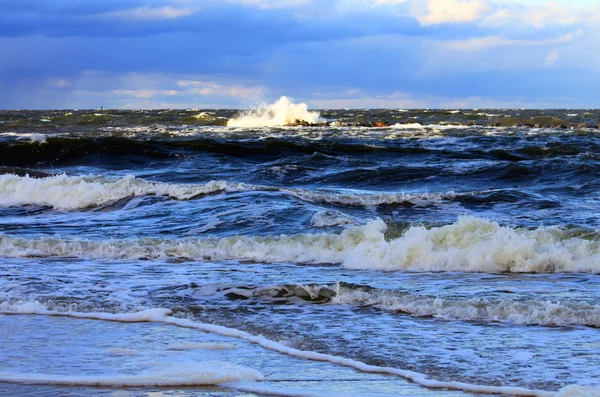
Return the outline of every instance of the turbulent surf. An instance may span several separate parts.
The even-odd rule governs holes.
[[[112,387],[169,387],[217,385],[215,390],[270,395],[407,395],[449,395],[479,393],[540,396],[594,395],[600,386],[600,293],[596,287],[600,281],[600,162],[600,112],[593,110],[312,110],[285,97],[251,111],[216,110],[96,111],[1,111],[0,119],[0,323],[10,330],[0,351],[0,382]],[[73,354],[57,353],[72,333]],[[16,347],[27,344],[28,359]],[[94,334],[94,347],[85,337]]]

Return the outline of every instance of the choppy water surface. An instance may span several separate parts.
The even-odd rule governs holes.
[[[600,385],[600,233],[600,149],[599,110],[530,111],[502,110],[322,111],[303,118],[309,126],[280,126],[278,108],[240,118],[235,111],[104,111],[0,112],[0,311],[0,331],[7,342],[0,349],[0,380],[64,384],[168,387],[227,383],[228,390],[299,395],[303,391],[361,395],[443,395],[403,380],[464,391],[530,395],[592,395]],[[316,358],[348,365],[353,369],[311,361]],[[149,334],[161,331],[160,349]],[[369,374],[373,366],[384,367],[381,375]],[[60,345],[74,352],[61,357]],[[173,350],[189,352],[174,360]],[[324,380],[347,379],[336,386]],[[225,327],[205,330],[206,323]],[[304,367],[311,377],[298,377]],[[194,375],[212,368],[204,378]],[[145,324],[113,321],[150,321]],[[287,374],[275,369],[290,366]]]

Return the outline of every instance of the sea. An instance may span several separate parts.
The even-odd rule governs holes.
[[[600,396],[600,110],[462,109],[313,110],[284,98],[253,110],[103,110],[0,111],[0,391],[6,395],[199,396]]]

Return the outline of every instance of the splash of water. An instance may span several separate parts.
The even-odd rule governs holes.
[[[320,121],[319,112],[309,111],[308,107],[305,103],[295,104],[287,96],[282,96],[279,100],[272,104],[262,106],[262,107],[245,112],[237,117],[229,120],[226,126],[233,127],[245,127],[249,128],[258,127],[263,127],[282,126],[294,124],[299,121],[313,124]]]

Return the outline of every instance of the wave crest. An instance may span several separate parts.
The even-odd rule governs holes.
[[[0,175],[0,206],[10,206],[33,205],[49,206],[61,210],[72,210],[102,205],[130,197],[149,195],[164,196],[182,200],[190,199],[198,196],[226,191],[238,191],[247,189],[245,184],[220,181],[211,181],[203,185],[177,184],[147,181],[130,175],[117,179],[109,179],[97,176],[71,177],[64,174],[42,178],[33,178],[27,175],[22,177],[15,175]]]
[[[244,183],[223,181],[211,181],[204,184],[181,184],[149,181],[129,175],[121,178],[109,178],[98,176],[68,176],[64,174],[39,178],[9,174],[0,175],[0,206],[13,206],[34,205],[47,206],[60,210],[74,210],[99,206],[127,198],[150,195],[167,197],[179,200],[186,200],[205,195],[223,192],[256,191],[277,191],[299,199],[311,202],[345,206],[360,207],[400,204],[409,202],[418,205],[434,204],[454,199],[458,196],[455,192],[435,193],[374,192],[351,190],[313,190],[253,185]]]
[[[380,218],[363,225],[349,227],[339,234],[303,234],[260,237],[254,236],[238,236],[222,238],[169,240],[153,239],[93,241],[89,240],[47,238],[33,239],[5,236],[0,236],[0,255],[6,257],[38,257],[69,256],[97,259],[144,259],[186,258],[192,260],[247,260],[269,263],[334,263],[352,269],[390,271],[478,272],[495,273],[566,273],[571,272],[600,273],[600,249],[598,241],[581,239],[557,228],[515,229],[500,225],[493,221],[472,217],[460,217],[456,223],[441,227],[427,228],[419,226],[410,227],[402,236],[389,240],[385,239],[386,225]]]

